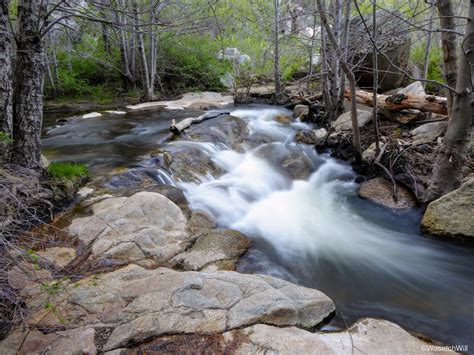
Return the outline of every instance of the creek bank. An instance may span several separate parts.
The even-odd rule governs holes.
[[[240,233],[214,228],[214,223],[204,216],[196,219],[194,211],[189,219],[174,203],[163,196],[152,192],[142,192],[129,197],[109,197],[92,205],[92,215],[74,219],[68,229],[71,238],[89,238],[83,242],[92,249],[89,260],[97,258],[99,254],[94,254],[94,245],[112,235],[115,243],[99,257],[126,256],[124,265],[119,268],[112,267],[102,273],[93,273],[84,279],[74,282],[68,277],[43,278],[41,282],[25,282],[21,291],[29,312],[27,320],[28,330],[15,329],[0,345],[4,354],[23,354],[46,351],[56,355],[68,351],[87,351],[91,354],[116,350],[121,353],[152,349],[166,341],[169,347],[181,346],[181,350],[190,350],[190,343],[181,340],[191,338],[220,349],[233,349],[238,353],[246,353],[269,347],[282,353],[290,353],[297,349],[312,354],[318,350],[336,353],[353,345],[370,353],[374,349],[373,345],[389,341],[390,347],[409,350],[428,344],[410,335],[394,323],[370,319],[361,320],[346,331],[336,332],[309,332],[323,323],[335,310],[333,302],[320,291],[299,286],[270,276],[243,274],[230,271],[217,271],[223,260],[233,260],[250,246],[248,239]],[[137,259],[133,248],[118,254],[107,253],[118,245],[131,243],[150,253],[146,264],[141,256]],[[171,247],[164,237],[157,245],[155,236],[175,234],[175,244]],[[166,260],[180,269],[200,269],[204,271],[175,271],[162,265]],[[41,257],[51,255],[47,250],[36,253]],[[138,226],[143,226],[145,238],[136,237],[143,232]],[[60,252],[54,263],[64,259]],[[18,275],[11,275],[11,280],[18,280]]]
[[[159,188],[155,185],[146,183],[148,191],[128,196],[103,196],[87,193],[82,217],[74,219],[66,229],[76,235],[69,240],[79,240],[81,245],[74,259],[63,269],[66,273],[50,275],[54,278],[45,285],[30,282],[28,290],[22,292],[32,312],[29,322],[31,334],[16,330],[1,346],[16,348],[23,342],[22,352],[38,343],[37,348],[60,352],[67,347],[74,348],[73,337],[80,339],[76,345],[93,351],[120,350],[128,352],[151,340],[159,343],[174,336],[178,343],[190,338],[204,341],[228,336],[230,341],[219,342],[223,347],[234,346],[242,352],[260,346],[265,348],[276,339],[301,331],[298,344],[308,337],[307,349],[323,347],[327,338],[338,339],[327,349],[338,349],[334,343],[342,341],[351,350],[351,337],[356,338],[353,331],[325,333],[321,332],[311,333],[301,327],[315,331],[334,310],[334,304],[320,292],[266,276],[221,271],[235,268],[235,261],[248,247],[250,241],[242,234],[231,230],[216,229],[214,221],[205,214],[190,210],[180,189],[171,187]],[[161,151],[161,157],[151,159],[159,169],[166,168],[173,159],[178,166],[183,154],[174,154],[185,146],[211,150],[227,142],[238,154],[266,142],[266,146],[257,148],[259,156],[267,157],[272,167],[287,172],[289,184],[299,173],[295,173],[294,166],[301,166],[301,155],[293,156],[292,150],[281,150],[282,143],[257,132],[254,125],[249,130],[240,117],[226,116],[215,122],[199,125],[188,132],[181,140]],[[407,344],[413,344],[412,349],[425,345],[391,322],[375,323],[369,320],[370,329],[362,328],[359,346],[370,351],[370,342],[382,343],[370,335],[373,329],[383,339],[393,339],[393,348],[399,348]],[[219,176],[226,173],[223,160],[208,159],[220,171],[212,172]],[[190,182],[189,177],[179,178],[179,173],[170,169],[176,181]],[[74,275],[84,275],[80,270],[88,270],[86,278],[76,282]],[[302,124],[289,119],[282,124],[295,127]],[[277,348],[284,353],[290,352],[281,340]],[[48,255],[48,249],[37,248],[36,254]],[[193,176],[198,180],[206,176],[206,170]],[[153,215],[157,204],[161,210],[161,216]],[[285,132],[275,137],[283,141],[288,136]],[[242,336],[250,337],[256,333],[259,337],[243,341]],[[274,121],[262,121],[271,127]],[[157,190],[167,197],[151,192]],[[199,140],[210,141],[214,144],[206,144]],[[302,169],[301,179],[307,179]],[[90,265],[81,269],[80,263]],[[310,166],[308,174],[316,167]]]

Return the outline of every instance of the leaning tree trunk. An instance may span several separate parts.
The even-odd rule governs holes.
[[[441,37],[443,53],[444,66],[443,71],[447,83],[453,90],[456,86],[457,66],[456,29],[456,24],[452,0],[436,0],[439,16],[440,26],[443,31],[441,33]],[[450,113],[453,105],[453,92],[448,92],[448,113]]]
[[[18,28],[16,40],[17,44],[17,59],[15,64],[14,114],[13,135],[14,141],[12,162],[22,166],[35,169],[39,167],[41,152],[40,138],[43,113],[43,88],[44,66],[44,51],[41,33],[41,29],[46,11],[44,4],[41,0],[18,0]]]
[[[0,130],[1,130],[11,135],[13,131],[12,116],[13,118],[12,104],[13,90],[11,76],[12,71],[11,54],[12,47],[11,46],[11,38],[8,23],[8,0],[0,0]]]
[[[462,47],[462,53],[459,60],[459,70],[457,80],[456,91],[453,98],[453,106],[450,119],[444,141],[441,147],[434,167],[430,185],[425,195],[426,202],[431,201],[459,187],[462,180],[462,169],[466,161],[466,153],[469,146],[473,120],[473,112],[474,96],[472,92],[473,86],[472,87],[474,67],[474,0],[470,0],[470,4],[468,21]]]

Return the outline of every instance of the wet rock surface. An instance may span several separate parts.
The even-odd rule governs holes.
[[[360,185],[359,192],[359,196],[389,208],[396,209],[401,209],[412,208],[416,206],[416,202],[412,195],[407,190],[400,186],[397,186],[397,194],[395,199],[394,196],[394,188],[393,183],[383,178],[379,177],[364,182]]]

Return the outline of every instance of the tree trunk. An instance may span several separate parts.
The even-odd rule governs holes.
[[[22,166],[35,169],[39,167],[41,152],[40,138],[43,113],[44,48],[40,31],[43,24],[46,11],[44,3],[39,0],[18,0],[18,12],[17,53],[14,81],[15,85],[14,94],[14,120],[13,135],[14,141],[12,162]]]
[[[133,3],[134,18],[135,24],[135,30],[137,34],[138,49],[141,63],[142,77],[142,85],[144,92],[144,101],[148,102],[154,100],[154,95],[151,89],[149,73],[146,54],[144,41],[143,37],[143,33],[140,27],[137,2],[135,0]]]
[[[109,54],[111,53],[110,46],[110,35],[108,26],[110,26],[105,22],[101,22],[102,37],[103,41],[104,53]],[[101,7],[100,16],[106,21],[108,20],[107,15],[105,8],[110,7],[109,0],[102,0],[100,5]]]
[[[12,116],[13,118],[12,103],[13,91],[11,74],[12,74],[11,51],[12,52],[10,31],[8,25],[8,0],[0,0],[0,130],[1,130],[11,135],[13,133],[13,129]]]
[[[473,86],[472,87],[474,67],[474,0],[470,0],[469,17],[462,47],[462,53],[459,60],[459,70],[457,80],[456,91],[453,98],[453,106],[446,134],[444,140],[437,157],[429,187],[425,195],[425,201],[429,202],[459,187],[462,180],[462,170],[466,160],[466,153],[469,146],[473,120],[473,112],[474,96],[472,92]]]
[[[447,83],[452,89],[456,88],[457,62],[456,33],[455,35],[456,27],[455,16],[453,8],[452,0],[437,0],[436,2],[438,10],[440,24],[440,28],[446,31],[441,32],[441,37],[444,59],[444,65],[443,72]],[[448,95],[448,113],[450,114],[453,104],[453,94],[451,91]]]
[[[317,0],[317,3],[320,14],[322,24],[325,28],[329,38],[340,60],[341,65],[344,72],[348,80],[350,89],[351,105],[351,119],[353,134],[353,144],[355,149],[360,156],[361,152],[360,135],[359,129],[357,113],[356,98],[356,86],[355,77],[349,66],[346,61],[342,60],[344,56],[339,46],[338,45],[337,40],[332,31],[331,27],[328,23],[324,7],[322,5],[321,0]]]
[[[429,95],[409,94],[395,94],[393,95],[377,95],[377,104],[378,108],[396,111],[407,109],[416,109],[425,112],[430,112],[445,115],[447,115],[447,98]],[[373,93],[361,90],[356,90],[356,101],[357,103],[373,107]],[[346,90],[346,98],[351,99],[350,93]]]
[[[122,72],[125,88],[128,90],[135,88],[135,80],[134,76],[130,70],[129,59],[127,47],[127,41],[125,31],[123,27],[125,26],[124,22],[123,17],[120,13],[123,9],[122,5],[119,1],[115,0],[112,2],[114,9],[114,17],[118,27],[119,35],[119,44],[120,54],[122,66]]]
[[[158,4],[155,5],[153,1],[150,4],[150,33],[149,56],[149,88],[148,90],[154,99],[155,95],[154,94],[156,71],[157,59],[157,35],[155,31],[155,25],[157,17],[157,7],[160,5]]]
[[[46,72],[48,79],[50,85],[54,92],[55,88],[55,82],[52,73],[50,64],[49,57],[47,53],[47,50],[44,50],[44,63],[46,70]]]
[[[281,92],[280,67],[279,38],[279,34],[280,28],[279,24],[280,18],[280,0],[274,0],[274,10],[275,14],[274,21],[275,19],[274,28],[274,73],[275,89],[275,93],[278,94]]]

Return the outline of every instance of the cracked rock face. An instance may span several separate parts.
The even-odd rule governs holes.
[[[367,318],[360,320],[347,330],[342,332],[312,333],[294,327],[278,328],[266,325],[255,325],[239,331],[232,331],[224,334],[224,344],[238,343],[234,352],[238,354],[249,354],[267,352],[274,352],[284,354],[373,354],[381,355],[402,354],[435,353],[428,350],[427,343],[411,335],[396,324],[383,320]],[[447,353],[454,354],[454,352],[436,352],[440,353]]]
[[[147,270],[137,265],[129,265],[121,269],[98,277],[92,276],[73,285],[50,302],[58,305],[53,313],[43,307],[41,297],[35,297],[30,306],[39,310],[30,320],[30,325],[46,329],[86,327],[114,327],[102,350],[111,350],[162,335],[187,333],[206,334],[215,334],[253,324],[262,323],[280,326],[297,326],[307,328],[316,326],[332,313],[335,308],[333,302],[325,295],[319,291],[298,286],[269,276],[241,274],[234,272],[177,272],[170,269],[162,268]]]
[[[405,354],[454,354],[454,352],[446,351],[435,351],[429,348],[429,344],[411,335],[396,324],[383,320],[367,318],[360,320],[348,329],[343,331],[313,333],[294,327],[276,327],[263,324],[259,324],[244,328],[230,331],[220,335],[208,335],[202,336],[191,334],[164,336],[133,349],[124,348],[104,353],[108,355],[131,355],[149,353],[164,353],[168,354],[181,353],[188,353],[189,349],[193,349],[193,353],[200,354],[304,354],[365,355],[369,354],[380,355]]]
[[[69,234],[80,239],[85,243],[92,245],[92,259],[111,259],[119,263],[128,263],[133,262],[145,266],[157,266],[167,261],[184,250],[189,244],[191,237],[186,228],[186,219],[180,208],[167,198],[157,193],[149,192],[140,192],[130,197],[109,198],[92,205],[93,215],[82,218],[75,219],[68,228]]]
[[[203,235],[199,237],[191,248],[185,252],[178,255],[171,260],[173,264],[184,270],[201,270],[205,267],[205,270],[214,271],[230,268],[232,271],[235,270],[235,265],[241,255],[247,251],[251,244],[250,240],[240,232],[228,229],[215,229],[204,233]]]

